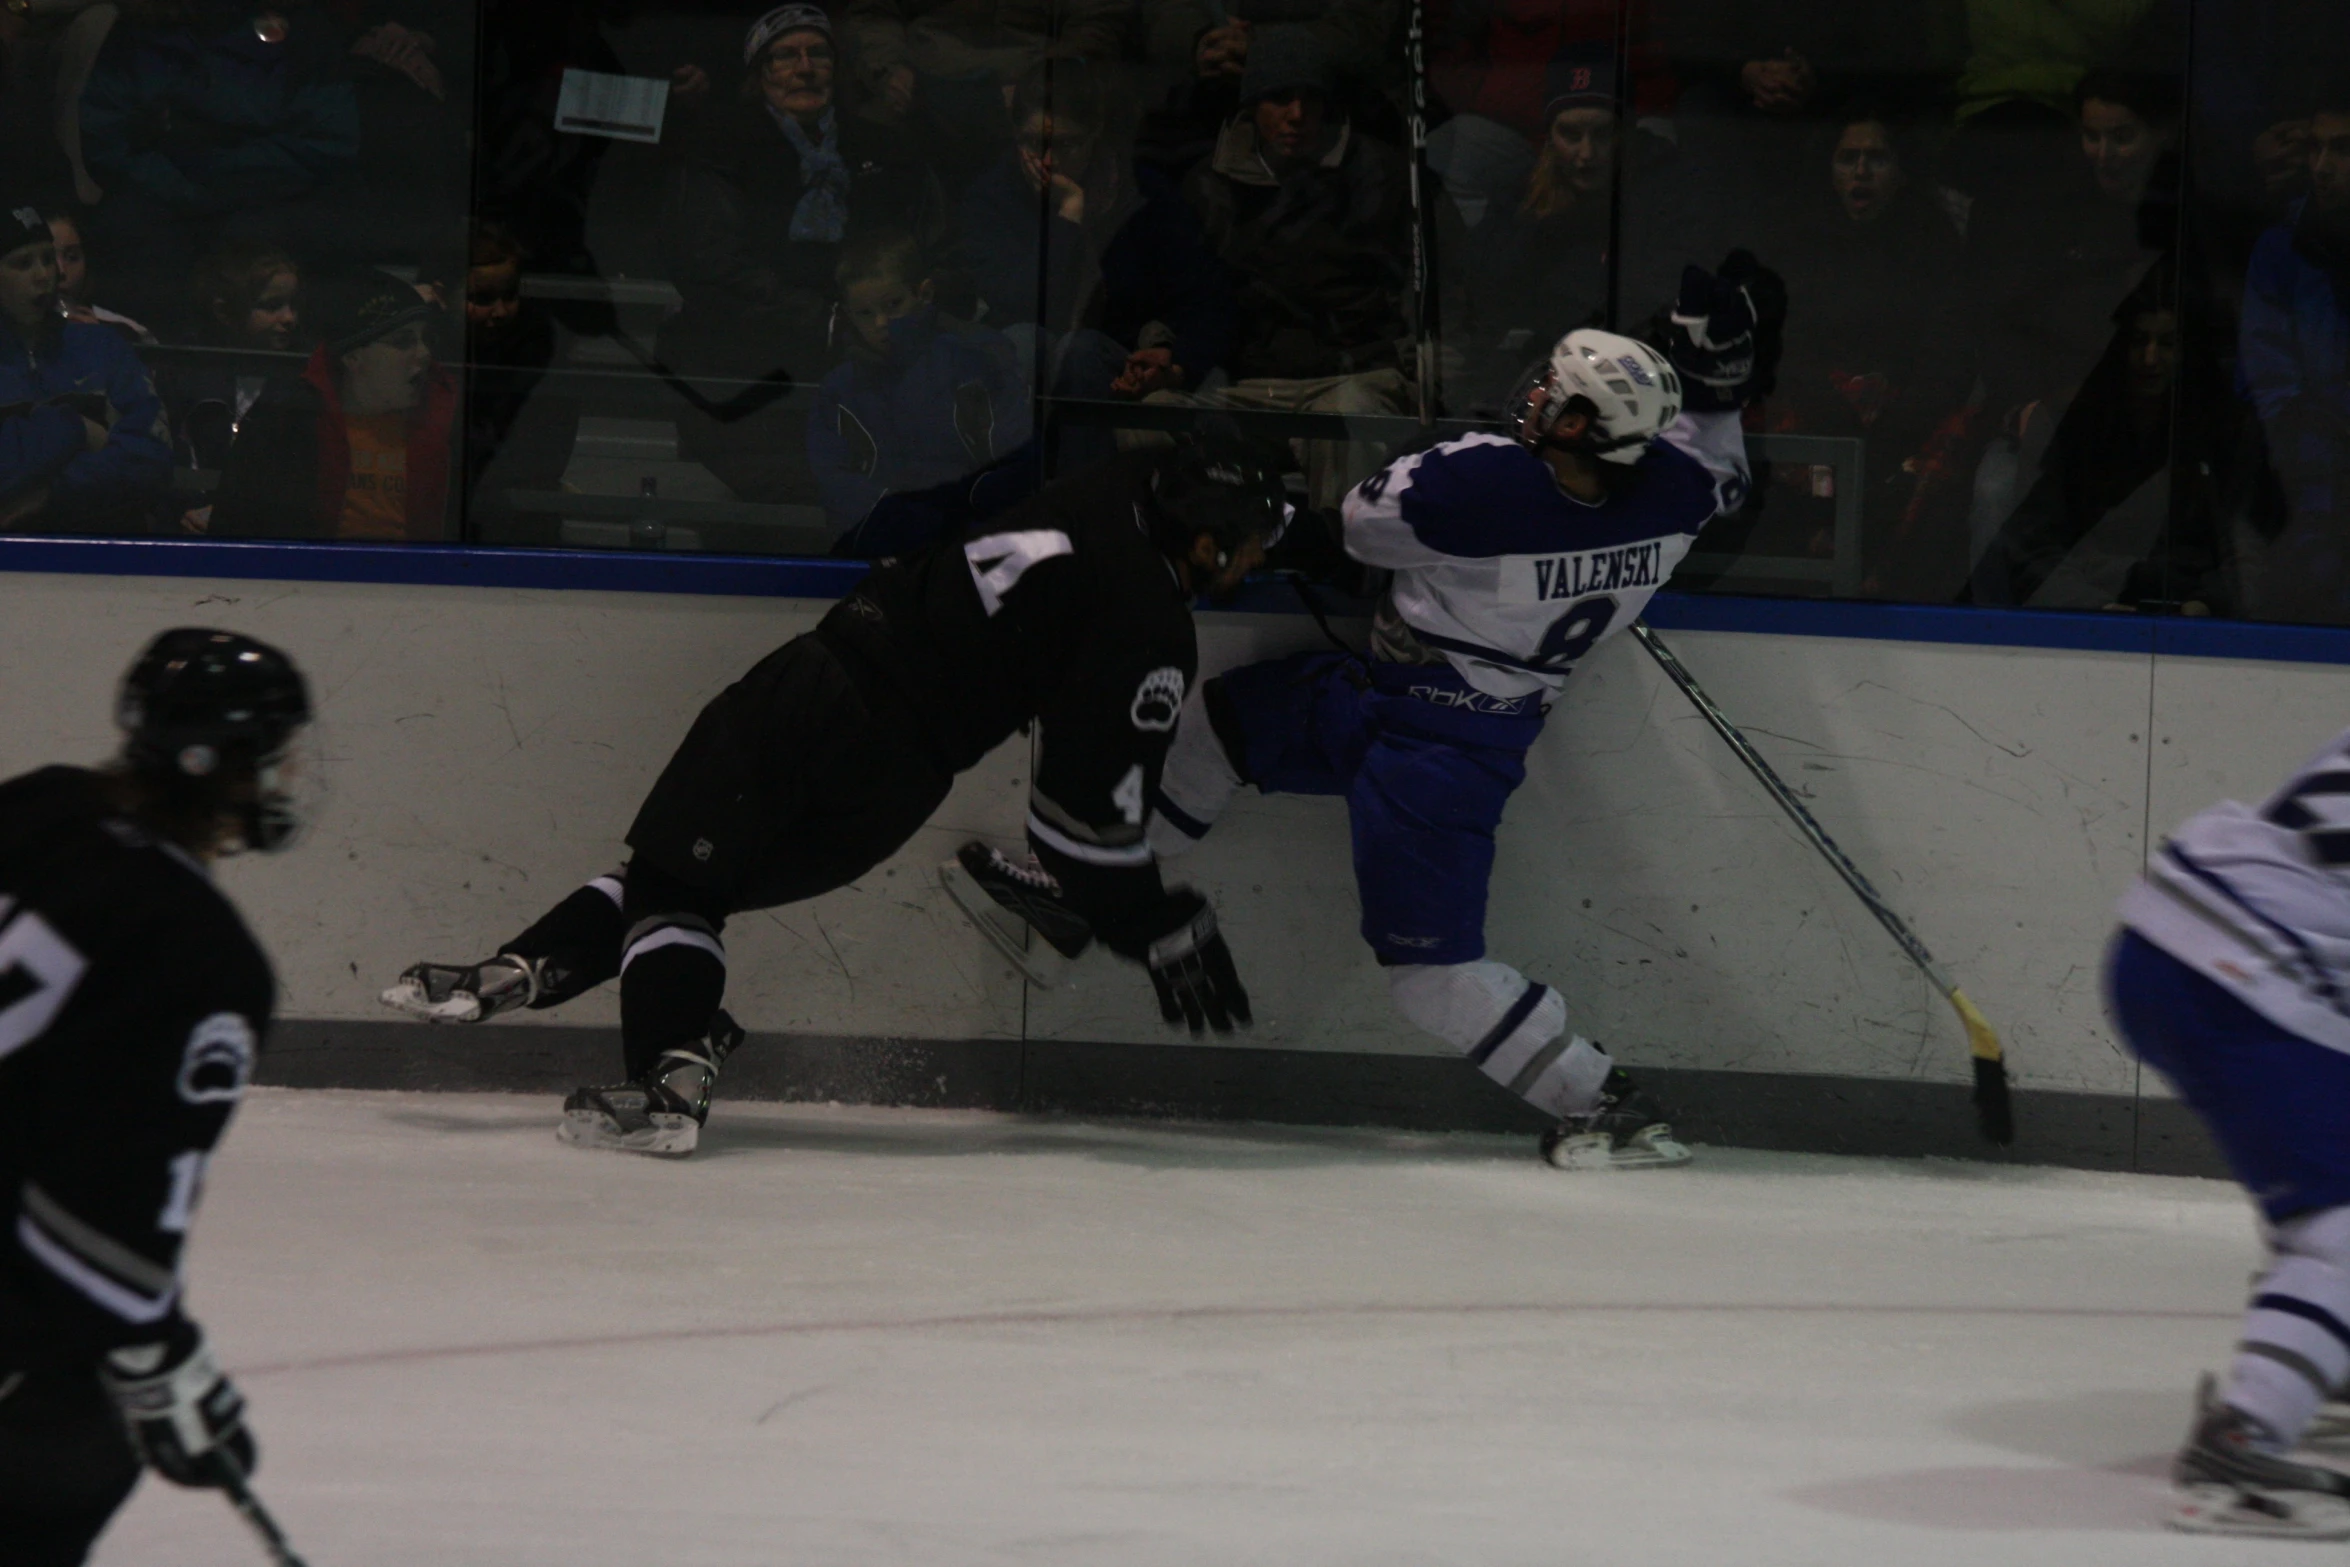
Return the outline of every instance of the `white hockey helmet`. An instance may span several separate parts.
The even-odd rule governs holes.
[[[1684,399],[1679,378],[1661,352],[1635,339],[1591,327],[1568,332],[1553,348],[1547,368],[1534,375],[1519,406],[1519,438],[1529,445],[1562,444],[1612,463],[1637,464],[1649,442],[1679,417]],[[1584,434],[1570,442],[1553,442],[1550,431],[1578,399],[1587,404],[1591,423]]]

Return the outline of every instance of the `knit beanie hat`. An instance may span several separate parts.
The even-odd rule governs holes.
[[[1239,88],[1240,103],[1247,106],[1284,92],[1310,92],[1329,100],[1338,85],[1338,74],[1329,50],[1311,27],[1283,23],[1262,28],[1251,38]]]
[[[816,31],[831,39],[833,32],[832,21],[822,6],[793,0],[770,10],[753,23],[745,38],[743,57],[746,66],[757,65],[767,50],[778,38],[795,31]]]

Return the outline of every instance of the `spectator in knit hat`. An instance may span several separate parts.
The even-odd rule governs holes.
[[[715,111],[675,177],[664,227],[673,277],[684,297],[684,309],[662,334],[665,358],[690,375],[753,380],[778,373],[807,384],[820,380],[832,360],[833,273],[852,229],[885,228],[907,232],[929,249],[944,237],[944,198],[908,132],[841,112],[836,93],[836,46],[830,21],[820,6],[795,2],[771,9],[750,28],[744,43],[745,78],[735,101]],[[813,499],[804,459],[804,419],[780,410],[728,426],[689,419],[680,425],[688,451],[747,499],[793,501]]]
[[[1187,179],[1185,193],[1233,280],[1232,385],[1209,393],[1158,395],[1231,408],[1364,414],[1403,412],[1411,406],[1409,274],[1411,227],[1408,166],[1398,151],[1363,134],[1332,108],[1339,78],[1326,46],[1310,28],[1286,25],[1262,28],[1253,37],[1241,83],[1242,108],[1225,127],[1210,161]],[[1304,452],[1314,503],[1330,506],[1385,459],[1375,443],[1315,442]]]
[[[0,195],[0,531],[95,533],[143,530],[160,509],[169,488],[169,446],[162,406],[148,374],[124,338],[108,326],[68,320],[61,310],[56,244],[40,210],[27,200]]]
[[[455,377],[436,360],[428,328],[442,313],[407,282],[373,272],[325,289],[323,308],[313,313],[324,338],[299,377],[270,383],[248,412],[232,445],[212,511],[211,534],[325,538],[379,542],[440,540],[449,536],[451,445],[458,400]]]
[[[1528,363],[1566,331],[1591,324],[1622,330],[1670,302],[1684,264],[1709,251],[1680,166],[1667,144],[1648,136],[1621,148],[1621,104],[1612,45],[1576,43],[1554,58],[1546,75],[1545,136],[1518,188],[1489,203],[1474,228],[1467,221],[1471,207],[1458,197],[1436,204],[1437,246],[1448,353],[1447,398],[1459,410],[1485,405],[1513,384]],[[1612,201],[1619,166],[1638,199]],[[1607,320],[1612,278],[1617,309]]]

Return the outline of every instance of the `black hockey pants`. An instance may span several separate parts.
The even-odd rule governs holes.
[[[0,1561],[11,1567],[78,1567],[103,1529],[134,1488],[142,1467],[92,1368],[68,1374],[49,1372],[23,1374],[0,1370],[0,1414]]]
[[[632,1077],[668,1047],[704,1037],[724,989],[723,923],[733,913],[802,901],[852,882],[903,846],[945,798],[955,776],[929,746],[916,717],[899,702],[854,679],[830,645],[812,633],[786,644],[709,702],[656,782],[626,837],[633,852],[618,901],[593,885],[574,893],[502,950],[553,960],[563,977],[535,1003],[550,1006],[621,975],[624,1048]]]

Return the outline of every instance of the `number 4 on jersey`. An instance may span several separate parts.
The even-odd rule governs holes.
[[[86,960],[37,913],[26,909],[10,920],[13,901],[0,896],[0,1057],[4,1057],[41,1035],[64,1006],[87,967]]]

